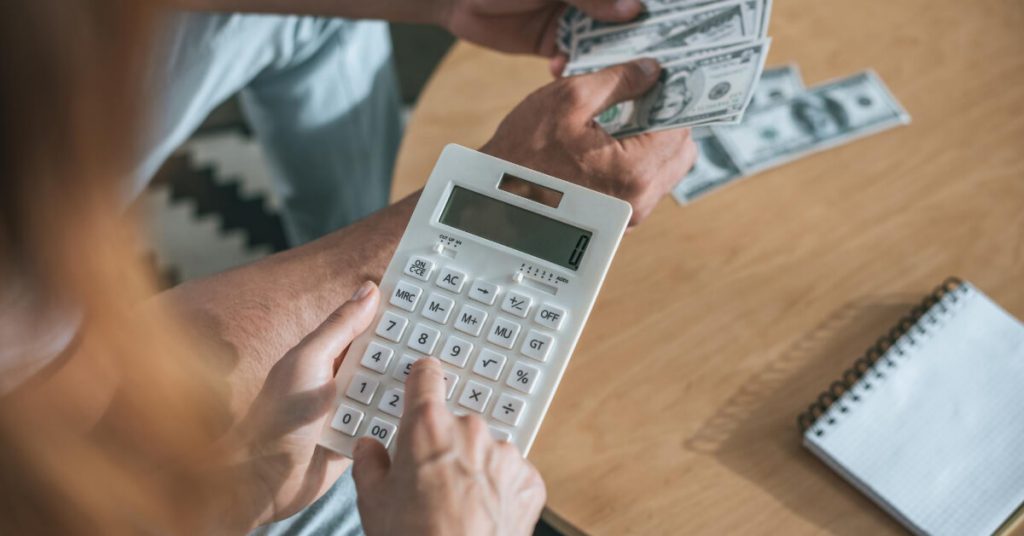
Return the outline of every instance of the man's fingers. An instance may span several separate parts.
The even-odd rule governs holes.
[[[626,63],[609,67],[596,72],[572,77],[565,80],[572,104],[577,112],[582,114],[588,121],[616,103],[636,98],[647,92],[656,82],[661,69],[657,61],[649,58],[643,58]]]
[[[639,15],[642,11],[644,6],[640,0],[568,0],[568,3],[575,6],[593,18],[604,21],[615,22],[629,21]]]
[[[313,355],[327,359],[328,355],[332,361],[348,346],[355,337],[367,329],[375,314],[379,297],[378,289],[374,283],[367,280],[356,292],[351,299],[337,309],[319,326],[299,343],[296,350],[303,355]]]
[[[369,494],[369,488],[373,487],[386,476],[390,468],[390,459],[387,451],[383,445],[375,439],[367,437],[362,437],[356,443],[353,454],[353,478],[359,495]]]

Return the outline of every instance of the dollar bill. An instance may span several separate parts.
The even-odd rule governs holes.
[[[755,87],[751,101],[747,108],[747,113],[772,104],[788,101],[804,91],[804,84],[798,68],[794,63],[788,65],[764,69],[758,83]],[[698,126],[693,129],[693,138],[702,138],[714,135],[709,126]],[[724,125],[731,122],[723,121],[716,124]],[[730,124],[738,124],[738,121],[734,121]]]
[[[790,101],[805,90],[805,87],[799,69],[796,65],[790,64],[783,66],[765,69],[755,90],[747,112],[750,112],[776,104]]]
[[[763,68],[770,41],[766,39],[754,43],[735,46],[719,52],[665,64],[655,87],[639,99],[616,104],[601,114],[596,121],[612,135],[622,137],[659,130],[724,121],[736,123],[740,120]]]
[[[746,19],[747,7],[743,0],[733,0],[654,18],[640,23],[621,25],[575,36],[569,61],[578,62],[602,57],[638,56],[654,51],[682,47],[705,47],[717,44],[738,43],[758,38]]]
[[[738,168],[746,175],[791,161],[797,158],[840,145],[871,134],[909,123],[911,118],[874,72],[868,71],[815,87],[787,102],[775,104],[747,114],[743,124],[731,127],[714,127],[713,132]]]
[[[682,204],[686,204],[706,194],[743,177],[741,172],[713,134],[699,136],[695,129],[694,140],[698,148],[698,155],[693,167],[683,180],[674,188],[672,194],[676,201]]]

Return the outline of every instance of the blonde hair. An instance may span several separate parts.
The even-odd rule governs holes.
[[[0,414],[0,534],[51,533],[191,532],[208,523],[198,513],[221,484],[208,468],[215,466],[213,443],[227,426],[224,390],[208,364],[207,350],[194,347],[168,314],[143,305],[156,291],[151,274],[141,265],[133,223],[125,220],[122,189],[132,168],[133,140],[138,138],[143,102],[140,83],[157,15],[147,2],[136,0],[33,0],[2,3],[0,14],[0,106],[4,120],[0,130],[0,279],[25,287],[43,303],[56,307],[73,307],[82,314],[76,351],[64,368],[59,388],[44,388],[44,381],[31,381],[3,398]],[[101,384],[117,385],[114,404],[98,423],[87,422],[82,408],[109,403],[96,397]]]

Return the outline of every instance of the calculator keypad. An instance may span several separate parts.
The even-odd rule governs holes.
[[[486,416],[491,433],[498,439],[508,441],[530,406],[530,397],[541,378],[543,363],[549,358],[567,313],[564,309],[550,303],[538,301],[519,287],[507,290],[496,284],[485,280],[472,281],[467,273],[425,256],[414,255],[407,260],[403,273],[388,301],[392,307],[383,312],[375,328],[377,339],[370,342],[360,358],[360,367],[345,390],[345,399],[331,421],[331,427],[349,437],[366,436],[376,438],[388,447],[399,429],[394,420],[402,418],[404,407],[404,385],[414,363],[425,356],[436,355],[444,364],[445,397],[454,402],[453,411],[460,414],[474,412]],[[382,385],[383,375],[387,375],[399,382]]]

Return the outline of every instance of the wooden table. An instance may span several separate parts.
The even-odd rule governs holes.
[[[546,479],[549,496],[546,518],[564,530],[600,534],[763,533],[788,534],[827,532],[865,534],[899,532],[898,524],[802,448],[794,417],[892,323],[949,274],[969,279],[1018,317],[1024,318],[1024,4],[1019,0],[777,0],[770,34],[775,38],[769,65],[798,62],[809,85],[873,67],[913,115],[913,124],[750,178],[682,208],[667,198],[648,221],[626,237],[530,457]],[[395,195],[415,190],[425,181],[443,145],[452,141],[475,148],[487,140],[502,117],[529,92],[551,80],[542,59],[501,55],[459,43],[436,72],[413,115],[398,162]]]

